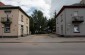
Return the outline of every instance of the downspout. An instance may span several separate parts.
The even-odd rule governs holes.
[[[17,33],[17,37],[19,37],[19,9],[18,12],[18,16],[17,20],[18,18],[17,23],[17,30],[18,28]],[[21,32],[21,29],[20,30]]]
[[[65,10],[65,37],[66,35],[66,8]]]

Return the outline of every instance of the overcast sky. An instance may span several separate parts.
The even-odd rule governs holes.
[[[44,16],[48,17],[46,18],[50,18],[50,16],[54,13],[55,9],[57,13],[63,5],[70,5],[76,3],[77,3],[81,0],[0,0],[2,2],[6,4],[6,5],[10,5],[19,6],[29,15],[33,14],[32,13],[35,9],[40,10],[44,13]],[[51,15],[51,13],[52,13],[52,14]]]
[[[71,5],[77,3],[78,3],[82,0],[51,0],[51,9],[52,7],[50,16],[53,17],[55,10],[56,12],[57,14],[63,6],[66,5],[66,6]]]

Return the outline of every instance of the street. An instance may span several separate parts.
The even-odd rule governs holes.
[[[0,39],[0,55],[85,55],[85,38],[84,37],[78,38],[80,37],[76,38],[68,38],[58,37],[55,35],[49,34],[45,34],[47,35],[31,35],[27,37],[21,37],[12,39],[14,38],[9,38],[11,39],[8,38]]]
[[[0,55],[85,55],[85,43],[0,43]]]

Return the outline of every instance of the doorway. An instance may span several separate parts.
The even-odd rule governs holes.
[[[23,38],[23,32],[24,28],[23,30],[23,25],[21,25],[21,35]]]
[[[61,34],[63,37],[63,25],[61,25]]]

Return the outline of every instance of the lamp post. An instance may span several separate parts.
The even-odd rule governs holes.
[[[3,37],[4,26],[2,26],[2,39]]]

